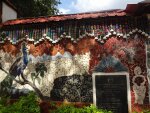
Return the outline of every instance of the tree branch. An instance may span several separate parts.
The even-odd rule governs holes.
[[[1,70],[5,72],[8,76],[16,82],[22,85],[28,84],[29,85],[33,88],[35,92],[39,97],[41,100],[44,100],[44,97],[40,90],[37,88],[35,84],[27,80],[23,74],[21,74],[21,76],[24,81],[23,82],[15,79],[16,78],[11,75],[9,75],[11,74],[2,68],[0,68]]]
[[[14,79],[16,78],[11,75],[9,74],[11,73],[9,73],[5,70],[2,68],[0,69],[5,72],[8,76],[16,82],[22,85],[25,85],[27,83],[25,82],[20,81],[16,79]]]
[[[21,74],[21,76],[25,82],[33,88],[38,96],[43,100],[44,98],[43,94],[41,92],[36,86],[35,84],[29,81],[25,78],[24,74]]]

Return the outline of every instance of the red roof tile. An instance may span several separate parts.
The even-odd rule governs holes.
[[[10,20],[2,24],[5,25],[11,25],[24,24],[37,23],[41,23],[53,21],[62,21],[67,20],[78,19],[76,20],[82,19],[95,18],[102,17],[117,16],[123,16],[127,15],[124,10],[121,10],[118,9],[114,10],[108,10],[97,12],[88,12],[84,13],[72,14],[61,15],[49,16],[34,18],[24,18],[20,19]]]

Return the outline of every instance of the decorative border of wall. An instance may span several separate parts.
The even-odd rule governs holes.
[[[94,33],[88,33],[83,35],[76,39],[74,39],[74,38],[70,36],[65,34],[65,33],[58,38],[59,39],[54,40],[50,37],[47,36],[47,34],[43,34],[43,37],[42,37],[37,41],[32,38],[29,38],[27,34],[24,38],[14,41],[16,42],[14,42],[11,38],[11,37],[6,36],[4,40],[2,41],[0,41],[0,43],[6,43],[4,42],[8,40],[11,44],[15,45],[19,43],[19,42],[26,41],[33,42],[34,44],[35,45],[36,45],[45,40],[47,40],[53,44],[60,43],[58,42],[64,39],[69,39],[74,43],[78,43],[78,40],[79,42],[82,38],[89,37],[95,37],[95,38],[100,44],[104,44],[106,40],[108,40],[110,37],[115,36],[119,38],[127,39],[131,37],[130,36],[136,33],[138,33],[146,37],[146,41],[148,39],[150,39],[150,38],[149,34],[141,30],[136,28],[136,29],[131,30],[130,32],[126,34],[120,33],[112,29],[109,31],[108,31],[107,35],[102,36],[104,37],[100,36],[95,36],[94,31],[92,32]]]

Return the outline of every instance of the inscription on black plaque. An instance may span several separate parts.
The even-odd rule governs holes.
[[[128,108],[127,91],[127,79],[125,75],[124,76],[122,75],[96,75],[95,78],[96,95],[96,104],[98,108],[101,108],[113,111],[113,113],[128,113]]]

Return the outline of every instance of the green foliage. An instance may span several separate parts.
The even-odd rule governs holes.
[[[0,111],[1,111],[2,107],[7,106],[8,101],[8,97],[3,96],[5,97],[0,97]],[[0,113],[1,113],[1,112],[0,112]]]
[[[97,109],[96,106],[92,105],[88,107],[85,107],[84,109],[85,113],[113,113],[110,111],[99,109]]]
[[[40,113],[40,108],[37,102],[37,95],[36,97],[34,93],[30,93],[29,95],[25,97],[25,96],[20,97],[20,99],[16,102],[13,104],[9,104],[8,105],[7,100],[5,100],[1,99],[0,102],[0,113]]]
[[[42,16],[53,15],[58,14],[59,10],[58,12],[57,6],[61,3],[60,2],[59,0],[11,0],[11,1],[16,7],[19,12],[20,17],[35,17]]]
[[[50,104],[52,107],[56,107],[56,102],[52,102],[54,101],[50,102]]]
[[[145,110],[141,113],[150,113],[150,110]]]
[[[135,113],[150,113],[150,110],[144,110],[141,112],[132,112]]]
[[[110,111],[103,110],[101,109],[97,109],[96,106],[92,105],[88,107],[78,108],[76,108],[72,105],[62,105],[62,106],[57,109],[58,110],[53,111],[53,113],[113,113]]]

